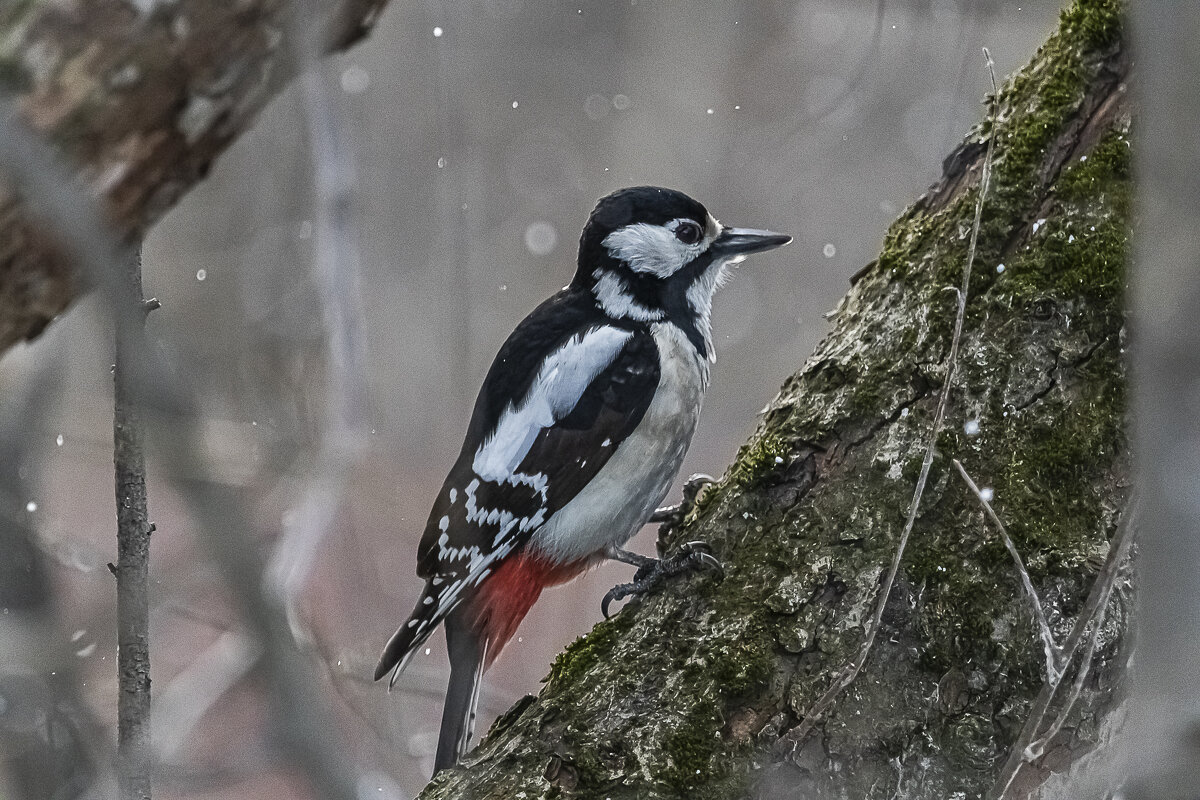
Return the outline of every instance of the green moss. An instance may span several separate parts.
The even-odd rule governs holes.
[[[724,761],[716,757],[723,745],[720,732],[723,723],[716,705],[712,703],[699,702],[691,707],[666,740],[664,749],[665,767],[656,777],[669,785],[683,796],[698,797],[701,790],[712,790],[714,782],[725,776],[727,769]]]
[[[1061,175],[1055,187],[1056,194],[1062,202],[1084,207],[1097,201],[1106,203],[1115,214],[1126,215],[1129,209],[1130,190],[1128,182],[1132,176],[1132,144],[1127,131],[1118,129],[1107,132],[1091,151],[1066,168]]]
[[[1040,49],[1031,66],[1019,73],[1002,89],[999,100],[1002,111],[992,193],[988,199],[989,215],[1022,223],[1021,215],[1032,206],[1031,195],[1040,191],[1054,176],[1046,171],[1052,141],[1061,133],[1066,122],[1078,111],[1097,61],[1097,51],[1107,48],[1119,39],[1122,4],[1116,0],[1083,0],[1063,12],[1061,29]],[[981,236],[982,255],[1003,241]],[[980,126],[976,135],[981,142],[991,129],[990,122]]]
[[[907,276],[926,246],[926,241],[932,231],[936,229],[930,217],[920,210],[912,209],[906,213],[891,226],[885,235],[882,249],[873,271],[877,271],[889,280],[900,280]]]
[[[1124,449],[1125,386],[1118,342],[1110,340],[1072,364],[1059,365],[1055,373],[1068,386],[1049,392],[1028,410],[1006,409],[998,403],[985,417],[982,445],[955,433],[939,439],[939,462],[944,466],[953,456],[962,458],[978,483],[995,489],[993,505],[1024,558],[1035,586],[1051,578],[1078,584],[1086,555],[1107,537],[1109,521],[1105,498],[1114,461]],[[950,473],[947,493],[925,510],[915,530],[903,569],[908,581],[922,587],[925,600],[923,664],[932,671],[948,669],[969,659],[1003,663],[1013,679],[1037,685],[1038,671],[1027,666],[1037,660],[1035,635],[1027,616],[1005,622],[1013,629],[997,639],[996,627],[1018,586],[1018,576],[998,535],[954,473]],[[1081,326],[1110,327],[1101,308],[1095,315],[1078,321]]]
[[[613,648],[628,629],[630,622],[630,615],[618,615],[610,619],[600,622],[587,634],[577,639],[556,657],[546,681],[553,687],[566,686],[576,683],[586,673],[599,663],[604,663],[611,659]]]
[[[1061,13],[1061,25],[1064,30],[1078,37],[1084,47],[1092,51],[1103,51],[1115,45],[1121,39],[1124,3],[1117,0],[1080,0]]]
[[[1057,575],[1079,568],[1087,543],[1105,535],[1103,522],[1104,508],[1098,493],[1116,451],[1123,449],[1124,434],[1122,424],[1125,412],[1125,386],[1116,343],[1106,344],[1090,358],[1081,386],[1083,395],[1069,403],[1047,400],[1054,412],[1046,414],[1044,408],[1038,422],[1024,423],[1023,440],[1037,443],[1009,456],[996,472],[997,507],[1009,521],[1008,530],[1019,547],[1040,556],[1030,567],[1033,574]]]
[[[728,697],[742,696],[762,688],[769,680],[776,665],[771,642],[765,632],[757,630],[730,645],[718,649],[710,662],[708,669],[722,694]]]
[[[791,447],[779,432],[763,432],[739,450],[738,456],[730,472],[730,477],[735,484],[744,488],[753,486],[771,475],[779,472],[787,463]]]
[[[1091,152],[1064,170],[1055,189],[1055,200],[1044,219],[1035,222],[1037,227],[1028,246],[1008,262],[1006,276],[994,285],[996,299],[1028,305],[1047,298],[1081,298],[1116,311],[1123,294],[1130,236],[1128,224],[1131,202],[1130,149],[1126,132],[1115,130],[1109,132]]]

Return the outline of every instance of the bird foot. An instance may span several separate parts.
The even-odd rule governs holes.
[[[716,479],[706,474],[696,473],[689,477],[684,483],[681,502],[677,504],[656,509],[651,515],[648,522],[667,525],[671,527],[678,526],[694,507],[701,491],[716,483]]]
[[[610,618],[609,607],[613,601],[619,601],[632,596],[639,596],[650,592],[666,579],[695,569],[707,569],[715,572],[719,580],[725,578],[722,564],[712,553],[708,543],[698,541],[685,543],[673,556],[656,559],[628,552],[614,547],[609,550],[609,557],[638,566],[632,582],[615,586],[602,598],[602,613],[606,619]]]

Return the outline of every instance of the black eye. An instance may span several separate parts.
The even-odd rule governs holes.
[[[675,235],[677,239],[686,244],[694,244],[700,241],[703,235],[703,231],[697,223],[690,221],[684,221],[679,224],[675,231]]]

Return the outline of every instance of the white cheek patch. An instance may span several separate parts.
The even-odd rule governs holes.
[[[669,277],[690,262],[708,246],[708,239],[702,238],[698,243],[688,245],[675,237],[674,229],[685,220],[673,220],[665,225],[655,225],[647,223],[638,223],[625,226],[609,234],[603,241],[604,246],[612,257],[625,263],[635,271],[653,274],[661,278]]]

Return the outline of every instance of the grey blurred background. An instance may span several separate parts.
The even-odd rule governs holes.
[[[415,662],[392,695],[368,680],[378,650],[416,600],[415,551],[431,501],[459,447],[477,387],[503,337],[535,305],[571,278],[579,231],[597,197],[622,186],[652,182],[690,192],[726,223],[786,231],[796,238],[790,248],[750,258],[716,299],[714,325],[718,359],[699,430],[683,471],[720,474],[783,379],[804,364],[850,276],[875,256],[888,223],[938,175],[941,161],[980,115],[988,81],[979,48],[989,46],[1001,77],[1022,65],[1052,29],[1062,3],[1003,0],[772,0],[754,3],[651,1],[549,3],[514,0],[406,3],[396,0],[368,41],[327,65],[356,158],[355,207],[363,256],[372,435],[305,597],[304,610],[360,763],[383,770],[371,778],[396,795],[416,793],[430,770],[446,667],[440,638]],[[195,191],[152,232],[144,250],[146,291],[165,303],[150,319],[149,333],[202,399],[210,458],[252,499],[262,531],[276,530],[286,520],[318,431],[323,364],[320,311],[308,276],[313,234],[310,153],[300,133],[300,94],[286,91]],[[0,361],[0,387],[16,385],[37,366],[58,358],[64,380],[60,400],[42,414],[22,475],[28,490],[27,511],[54,557],[89,696],[107,710],[115,700],[112,581],[103,564],[113,558],[109,331],[86,299],[32,343]],[[151,463],[150,504],[155,533],[154,680],[158,696],[208,670],[238,671],[223,636],[232,626],[218,579],[199,554],[177,494]],[[194,729],[167,723],[163,760],[188,766],[168,771],[167,794],[248,796],[297,791],[286,775],[262,770],[253,741],[262,721],[254,684],[241,681],[221,696]],[[536,693],[555,653],[598,621],[600,597],[629,570],[608,566],[546,593],[486,679],[480,730],[523,693]],[[647,528],[632,547],[652,553],[654,534]]]

